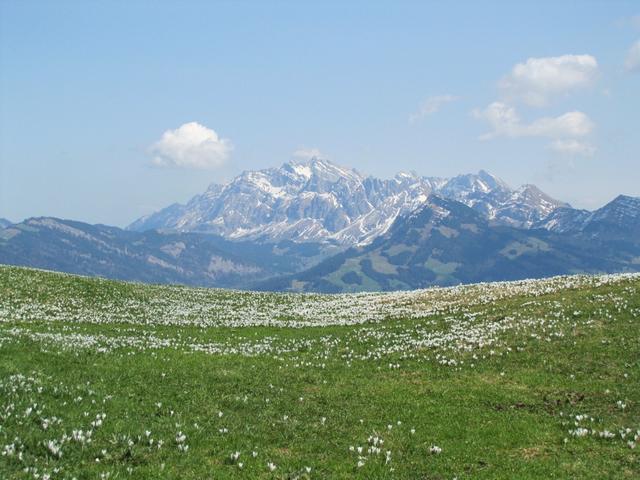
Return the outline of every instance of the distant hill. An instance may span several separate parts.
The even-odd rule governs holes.
[[[422,208],[396,221],[387,234],[365,247],[351,249],[324,261],[318,265],[298,274],[259,283],[255,288],[269,290],[293,290],[337,292],[409,289],[440,285],[542,277],[579,272],[615,272],[640,270],[640,238],[638,234],[638,199],[631,201],[629,197],[620,197],[593,214],[592,219],[583,229],[570,234],[559,234],[545,229],[523,229],[493,225],[481,214],[460,202],[431,195]]]
[[[314,244],[298,244],[284,241],[277,244],[263,245],[245,242],[230,242],[213,235],[193,233],[162,233],[151,231],[142,233],[127,231],[118,228],[47,217],[29,219],[0,231],[0,263],[27,266],[80,274],[153,283],[177,283],[191,285],[225,287],[242,287],[255,280],[297,271],[316,262],[327,255],[325,248]]]
[[[0,229],[2,229],[14,223],[4,218],[0,218]]]

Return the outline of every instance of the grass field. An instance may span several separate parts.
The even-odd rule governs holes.
[[[364,479],[571,478],[640,478],[640,380],[640,276],[564,277],[545,280],[477,285],[399,293],[332,296],[254,293],[131,284],[0,266],[0,478],[89,479],[360,478]]]

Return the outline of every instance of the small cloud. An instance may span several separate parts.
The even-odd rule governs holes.
[[[629,20],[629,22],[633,28],[640,30],[640,13],[639,15],[635,15],[630,17]]]
[[[444,105],[459,100],[459,96],[448,94],[440,95],[430,97],[425,100],[418,111],[409,117],[409,122],[413,123],[429,115],[436,113]]]
[[[526,62],[516,64],[510,73],[499,82],[499,88],[507,100],[520,101],[530,106],[539,107],[547,105],[553,97],[563,94],[567,94],[576,89],[587,87],[595,81],[598,71],[598,64],[596,58],[590,55],[564,55],[555,57],[528,58]]]
[[[314,158],[321,159],[328,159],[319,149],[315,148],[301,148],[296,150],[292,154],[292,156],[297,159],[304,160],[309,160]]]
[[[502,102],[494,102],[483,110],[476,110],[472,113],[474,117],[486,120],[492,128],[492,131],[482,135],[480,140],[487,140],[502,136],[515,138],[522,137],[574,138],[587,135],[593,130],[594,124],[587,115],[582,112],[576,111],[568,112],[557,117],[542,117],[530,123],[523,123],[514,108]]]
[[[615,26],[618,28],[627,28],[629,27],[640,30],[640,14],[636,15],[622,17],[615,21]]]
[[[627,54],[625,62],[625,70],[628,72],[640,72],[640,39],[632,45]]]
[[[595,147],[585,142],[574,139],[559,139],[554,141],[550,144],[549,148],[554,151],[561,154],[575,156],[593,156],[596,150]]]
[[[233,148],[230,140],[220,138],[216,132],[196,122],[190,122],[182,125],[174,130],[168,130],[164,132],[160,140],[151,146],[149,150],[153,156],[152,163],[160,167],[171,167],[201,169],[212,169],[221,167],[227,160]]]

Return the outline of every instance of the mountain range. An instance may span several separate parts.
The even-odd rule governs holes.
[[[298,242],[329,242],[347,246],[368,243],[388,230],[395,220],[421,206],[432,193],[462,202],[483,214],[494,224],[528,228],[545,217],[556,208],[569,206],[548,196],[532,185],[526,185],[514,191],[502,181],[486,172],[457,176],[450,179],[420,176],[415,173],[399,173],[392,179],[384,180],[362,175],[355,170],[337,165],[325,159],[314,158],[305,162],[289,162],[278,168],[244,172],[226,185],[213,184],[203,194],[193,197],[186,205],[175,204],[136,221],[129,226],[128,230],[143,231],[151,229],[213,233],[231,239],[242,239],[262,241],[292,240]]]
[[[288,162],[278,168],[244,172],[225,185],[214,184],[185,204],[175,204],[135,221],[125,229],[46,217],[0,225],[0,262],[129,280],[222,287],[331,292],[406,289],[482,281],[542,277],[562,273],[640,271],[640,198],[620,196],[596,211],[579,210],[550,197],[531,184],[515,189],[485,171],[448,178],[426,177],[413,173],[400,173],[391,179],[377,179],[317,157],[305,162]]]
[[[334,256],[303,272],[268,280],[255,287],[266,290],[343,292],[414,289],[436,285],[444,286],[465,283],[545,277],[562,274],[631,271],[640,270],[640,238],[635,234],[639,226],[640,199],[621,196],[591,215],[591,219],[569,235],[540,228],[526,229],[503,225],[494,225],[482,214],[460,202],[431,194],[423,206],[406,216],[399,218],[386,233],[367,245],[353,248]]]

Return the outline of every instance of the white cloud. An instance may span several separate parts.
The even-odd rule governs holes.
[[[435,113],[445,104],[459,100],[461,97],[449,94],[444,94],[430,97],[425,100],[418,111],[409,117],[409,121],[412,123],[417,121],[423,118],[428,115]]]
[[[517,133],[521,127],[521,121],[517,114],[516,109],[501,102],[493,102],[485,110],[474,110],[472,113],[475,118],[487,120],[493,131],[480,136],[480,140],[486,140],[500,136],[518,136]]]
[[[615,23],[616,27],[621,28],[626,28],[631,27],[631,28],[640,30],[640,15],[630,15],[632,16],[627,16],[619,18]]]
[[[588,143],[573,139],[559,139],[554,141],[550,144],[549,148],[554,151],[562,154],[576,156],[592,156],[595,152],[596,148]]]
[[[640,40],[637,40],[632,46],[629,50],[625,62],[625,69],[629,72],[640,72]]]
[[[294,151],[292,155],[295,158],[302,160],[309,160],[313,158],[324,159],[328,158],[318,149],[316,148],[301,148]]]
[[[209,169],[221,167],[227,160],[233,147],[230,140],[220,138],[216,132],[196,122],[191,122],[182,125],[174,130],[168,130],[164,132],[160,140],[150,147],[150,152],[153,156],[152,163],[157,166],[202,169]]]
[[[568,93],[576,89],[591,85],[597,76],[598,66],[596,59],[590,55],[563,55],[556,57],[529,58],[526,62],[516,64],[510,73],[499,82],[499,86],[505,98],[514,101],[521,101],[529,105],[539,107],[547,105],[552,97]]]
[[[492,128],[491,132],[482,135],[479,139],[486,140],[502,136],[511,137],[537,137],[560,138],[573,138],[588,135],[593,129],[593,123],[587,115],[582,112],[576,111],[568,112],[557,117],[542,117],[530,123],[523,123],[514,108],[502,102],[494,102],[482,111],[474,110],[473,115],[478,118],[486,120]]]

